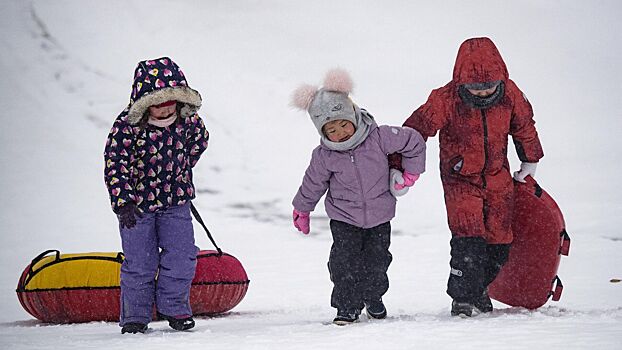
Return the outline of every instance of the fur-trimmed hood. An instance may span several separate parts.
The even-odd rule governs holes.
[[[135,70],[129,108],[128,121],[130,124],[135,125],[141,120],[148,107],[162,103],[171,100],[175,100],[183,104],[181,107],[181,117],[187,117],[196,113],[201,106],[202,100],[199,92],[189,87],[184,74],[177,64],[168,57],[162,57],[157,59],[147,60],[139,62]]]

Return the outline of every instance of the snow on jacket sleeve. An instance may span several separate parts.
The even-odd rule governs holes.
[[[532,107],[524,94],[520,90],[513,81],[508,80],[506,92],[513,102],[513,109],[510,124],[510,133],[512,136],[519,159],[524,162],[536,163],[544,156],[543,151],[535,126]]]
[[[306,170],[302,184],[299,189],[292,202],[295,209],[304,212],[310,212],[314,210],[318,202],[327,190],[329,186],[329,181],[331,176],[331,172],[325,166],[320,153],[322,148],[317,147],[313,152],[310,164]]]
[[[133,171],[132,166],[135,137],[133,133],[133,128],[127,121],[127,110],[116,119],[108,136],[104,154],[105,163],[104,178],[110,197],[112,209],[116,213],[118,213],[118,209],[130,201],[135,201],[135,192],[130,180]]]
[[[447,119],[449,114],[447,110],[448,102],[452,99],[449,95],[451,88],[447,86],[433,90],[425,103],[414,111],[410,117],[404,122],[403,126],[415,129],[421,134],[426,142],[428,137],[432,137],[436,135],[437,131],[444,127],[447,123]]]
[[[194,167],[198,161],[201,155],[206,149],[208,146],[209,137],[209,133],[206,128],[202,119],[196,114],[186,120],[189,125],[189,132],[187,138],[187,147],[189,156],[190,166]]]
[[[425,141],[419,132],[413,129],[383,125],[379,127],[380,142],[383,152],[387,154],[396,153],[402,155],[402,168],[406,171],[412,174],[422,174],[425,170],[426,148]]]

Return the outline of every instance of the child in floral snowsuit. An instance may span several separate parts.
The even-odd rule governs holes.
[[[171,327],[178,330],[185,330],[194,327],[189,301],[190,285],[195,273],[197,248],[194,244],[194,236],[190,212],[190,201],[196,196],[192,178],[192,170],[207,146],[209,135],[201,119],[196,112],[201,106],[201,95],[189,87],[182,71],[169,57],[139,62],[135,70],[133,87],[129,105],[116,119],[107,140],[105,151],[105,181],[109,191],[113,211],[118,215],[123,250],[125,257],[121,270],[121,307],[120,324],[123,333],[144,333],[152,317],[154,302],[159,317],[168,320]]]

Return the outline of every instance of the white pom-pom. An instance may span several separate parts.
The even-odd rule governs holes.
[[[349,75],[345,70],[336,68],[338,69],[333,69],[327,72],[324,82],[324,86],[325,90],[342,92],[348,94],[352,91],[353,83]]]
[[[291,105],[298,108],[302,110],[307,110],[309,107],[318,89],[317,87],[309,84],[304,84],[297,88],[292,95]]]

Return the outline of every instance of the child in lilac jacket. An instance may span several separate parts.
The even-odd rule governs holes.
[[[330,304],[337,309],[337,315],[333,322],[340,325],[356,322],[361,311],[365,307],[369,318],[386,318],[386,309],[381,299],[388,289],[387,270],[392,258],[388,249],[390,244],[390,220],[395,216],[396,196],[412,185],[425,170],[425,142],[420,134],[413,129],[388,126],[378,126],[370,114],[353,103],[349,97],[352,85],[349,75],[343,70],[332,70],[327,75],[322,89],[305,84],[296,90],[293,97],[293,105],[308,112],[321,137],[321,143],[313,152],[310,164],[305,173],[302,184],[293,200],[293,218],[295,227],[306,234],[310,233],[309,215],[326,191],[325,205],[333,237],[333,241],[328,264],[331,279],[334,285]],[[390,173],[387,156],[392,153],[401,153],[404,172]]]

